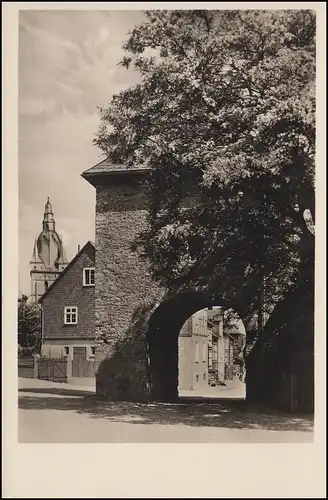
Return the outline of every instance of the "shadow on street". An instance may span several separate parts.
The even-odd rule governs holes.
[[[22,410],[52,410],[71,411],[97,419],[104,419],[114,422],[121,422],[139,424],[148,424],[199,426],[205,426],[235,429],[248,429],[253,430],[257,429],[281,431],[294,431],[313,432],[314,417],[310,415],[301,415],[281,413],[263,408],[258,405],[251,404],[241,399],[227,399],[185,398],[187,401],[182,398],[176,403],[139,403],[99,400],[92,392],[61,388],[28,388],[19,390],[18,408]]]
[[[94,391],[90,390],[90,391],[86,390],[76,389],[66,389],[65,387],[61,388],[54,387],[50,387],[48,388],[22,388],[18,389],[19,394],[20,393],[27,393],[48,394],[52,394],[62,396],[67,396],[84,397],[92,395],[94,395]]]

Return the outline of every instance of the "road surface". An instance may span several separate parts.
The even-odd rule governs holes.
[[[241,399],[228,398],[196,404],[188,402],[184,397],[183,403],[173,404],[154,403],[150,404],[102,401],[95,398],[94,387],[54,383],[32,379],[19,379],[19,442],[32,443],[176,443],[266,443],[313,442],[313,416],[290,415],[269,411],[264,411],[249,405]]]

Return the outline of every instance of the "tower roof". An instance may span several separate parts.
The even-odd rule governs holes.
[[[33,252],[31,262],[31,264],[37,263],[41,263],[43,262],[39,255],[37,243],[37,238],[36,236],[34,243]]]
[[[49,230],[50,228],[54,230],[55,224],[54,215],[52,209],[52,205],[49,199],[49,197],[47,197],[47,201],[46,201],[44,213],[43,224],[44,226],[48,224],[49,225],[50,223]]]
[[[44,214],[42,223],[43,229],[35,240],[34,245],[32,259],[30,264],[35,264],[42,263],[45,267],[45,269],[52,270],[57,270],[59,265],[66,265],[68,262],[61,238],[55,230],[55,221],[51,203],[48,196],[45,205]]]
[[[103,160],[94,166],[85,171],[81,174],[84,179],[94,186],[109,183],[114,183],[120,181],[127,182],[131,179],[139,179],[143,177],[151,170],[147,167],[143,166],[142,167],[137,165],[132,167],[120,164],[114,164],[108,157]]]
[[[63,244],[62,238],[60,234],[59,237],[59,238],[61,246],[61,250],[60,255],[58,261],[58,263],[63,264],[67,264],[68,262],[68,261],[65,250]]]
[[[45,206],[45,214],[51,214],[53,215],[52,209],[52,205],[48,196],[47,199]]]

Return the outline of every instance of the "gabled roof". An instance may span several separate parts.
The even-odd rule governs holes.
[[[95,246],[93,242],[89,241],[80,249],[80,250],[68,264],[55,280],[53,281],[49,287],[45,292],[40,298],[38,301],[40,304],[43,300],[48,294],[52,289],[62,278],[78,259],[85,249],[90,245],[95,249]]]

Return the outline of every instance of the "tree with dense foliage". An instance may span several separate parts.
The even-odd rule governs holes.
[[[114,96],[109,105],[101,110],[101,125],[95,143],[115,163],[123,163],[129,166],[146,166],[150,168],[148,184],[150,199],[149,224],[138,243],[150,262],[154,279],[170,290],[179,291],[192,288],[218,294],[243,314],[252,314],[265,306],[269,314],[290,295],[305,287],[313,295],[315,195],[314,191],[315,123],[315,13],[309,10],[187,11],[146,11],[146,21],[133,29],[124,45],[127,54],[120,64],[140,72],[140,83]],[[286,315],[279,320],[285,322]]]
[[[21,301],[18,305],[18,343],[22,350],[31,354],[40,352],[41,344],[41,312],[39,307],[37,304],[29,303],[26,301]]]

